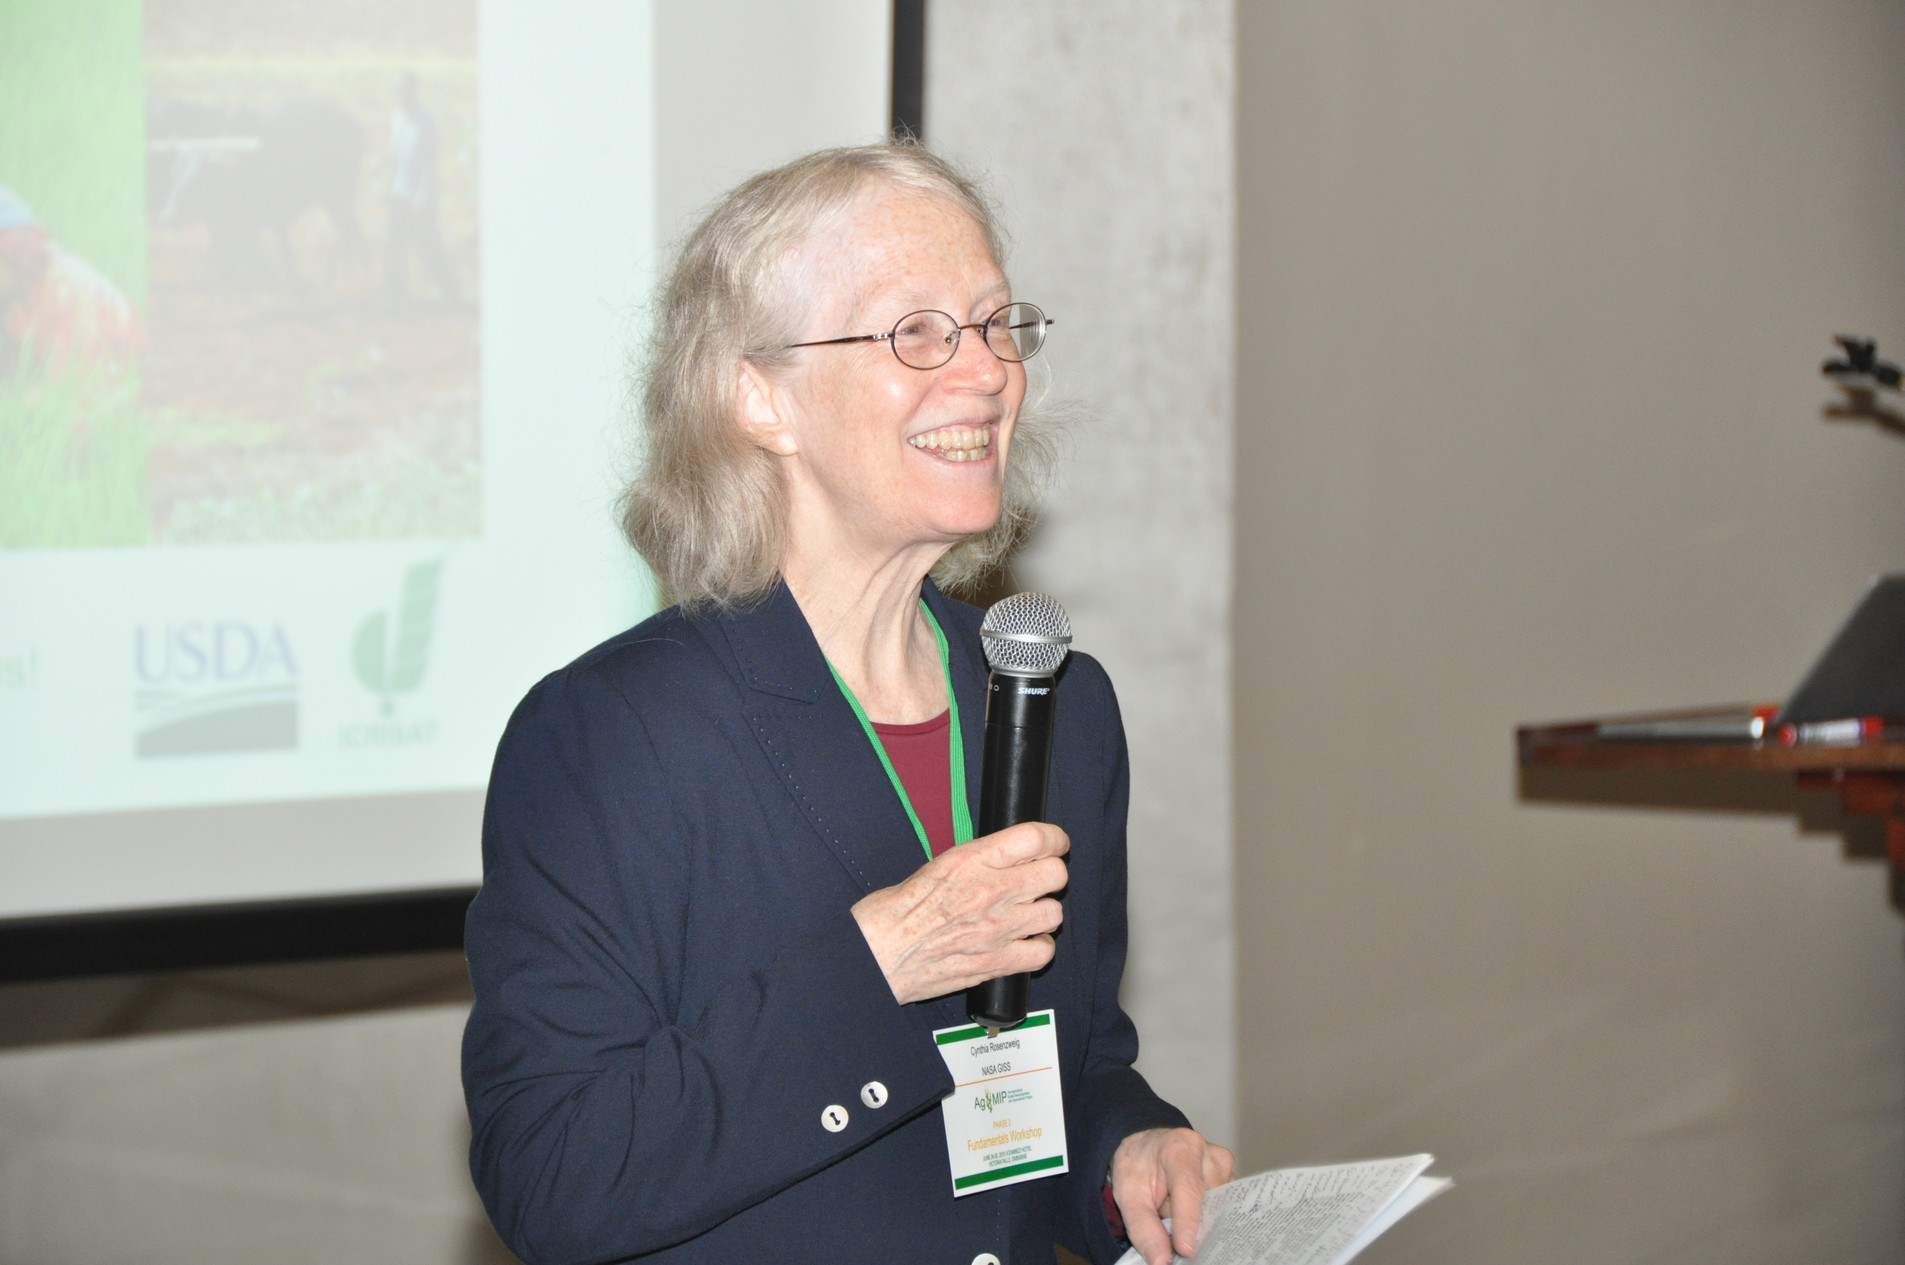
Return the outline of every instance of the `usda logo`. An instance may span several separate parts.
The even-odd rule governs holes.
[[[181,620],[136,627],[133,640],[136,727],[134,751],[141,758],[294,750],[298,745],[298,670],[287,629],[281,622],[254,622],[239,618]]]
[[[359,683],[378,698],[379,721],[344,725],[341,734],[342,744],[354,748],[383,748],[424,744],[436,740],[436,720],[395,719],[399,697],[417,690],[424,680],[434,625],[443,559],[439,558],[407,568],[394,608],[376,610],[363,617],[350,644],[351,666]]]

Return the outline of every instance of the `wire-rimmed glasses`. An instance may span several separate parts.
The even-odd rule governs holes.
[[[987,347],[1002,361],[1021,362],[1037,354],[1053,321],[1034,303],[1016,302],[1001,306],[982,321],[963,325],[946,312],[928,309],[903,315],[888,332],[790,344],[789,348],[885,341],[902,364],[916,369],[933,370],[950,362],[957,352],[964,329],[980,330]]]

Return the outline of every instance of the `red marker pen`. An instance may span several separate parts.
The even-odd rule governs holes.
[[[1881,716],[1861,717],[1780,725],[1777,737],[1783,745],[1857,746],[1867,742],[1882,741],[1885,735],[1885,722]]]

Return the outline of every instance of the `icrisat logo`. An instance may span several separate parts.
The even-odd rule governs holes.
[[[380,696],[380,712],[385,718],[393,715],[395,696],[416,689],[423,679],[432,634],[443,558],[410,566],[402,583],[394,621],[385,610],[374,611],[361,622],[352,643],[352,664],[356,677],[365,688]]]

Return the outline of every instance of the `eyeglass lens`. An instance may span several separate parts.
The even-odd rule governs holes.
[[[926,310],[905,316],[893,329],[892,346],[897,357],[912,368],[935,369],[951,360],[956,351],[962,332],[956,320],[944,312]],[[989,348],[1001,359],[1011,362],[1027,360],[1042,347],[1047,320],[1036,304],[1016,303],[1000,308],[985,322],[984,335]]]

